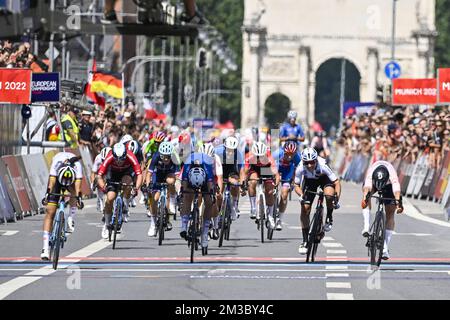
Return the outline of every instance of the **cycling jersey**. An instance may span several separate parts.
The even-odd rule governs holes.
[[[233,175],[239,175],[240,170],[244,167],[245,162],[242,153],[237,150],[234,150],[234,156],[230,158],[226,154],[226,148],[222,145],[215,148],[215,153],[219,158],[222,164],[223,171],[223,175],[226,179]]]
[[[311,141],[311,147],[313,148],[319,153],[324,150],[328,148],[327,138],[319,137],[315,136]]]
[[[318,180],[326,176],[331,182],[335,182],[338,178],[327,164],[325,159],[321,157],[318,157],[317,162],[315,169],[311,172],[303,165],[303,161],[299,164],[295,172],[295,184],[301,185],[303,177],[307,180]]]
[[[383,161],[377,161],[371,165],[367,171],[364,187],[371,188],[372,188],[372,175],[376,168],[383,165],[384,166],[388,169],[389,175],[389,180],[388,185],[392,185],[392,191],[395,192],[399,192],[401,191],[401,187],[399,181],[398,176],[394,167],[389,162]]]
[[[61,152],[54,156],[50,169],[50,176],[57,177],[59,169],[61,169],[64,165],[68,163],[68,159],[69,160],[77,156],[72,153],[66,152]],[[80,180],[83,178],[82,166],[80,161],[78,161],[74,163],[74,168],[76,175],[75,179]]]
[[[278,172],[275,160],[273,158],[271,155],[263,157],[259,157],[252,155],[246,159],[245,164],[246,168],[249,170],[248,173],[249,177],[252,173],[256,173],[260,176],[274,176]]]
[[[214,169],[214,159],[205,154],[199,153],[191,153],[191,155],[186,158],[185,161],[182,172],[182,181],[188,181],[189,179],[188,174],[191,167],[197,166],[201,167],[205,170],[206,174],[206,181],[210,182],[214,181],[215,174]]]
[[[112,152],[109,153],[105,160],[100,167],[98,174],[99,176],[103,176],[110,171],[113,173],[124,173],[132,169],[136,175],[141,175],[142,173],[140,165],[135,155],[129,150],[127,152],[126,159],[119,165],[115,159]]]
[[[100,167],[103,162],[102,157],[101,159],[101,154],[97,155],[94,161],[92,169],[92,172],[96,174],[98,171]]]
[[[170,162],[166,164],[162,160],[159,152],[156,152],[153,156],[153,157],[148,168],[148,172],[152,174],[163,175],[171,173],[179,174],[180,170],[180,169],[179,165],[175,164],[173,160],[170,160]]]
[[[284,156],[285,156],[285,153],[283,149],[280,149],[274,153],[273,157],[275,160],[277,164],[278,170],[281,176],[281,180],[286,182],[287,181],[291,181],[294,177],[296,167],[298,166],[301,161],[299,154],[297,153],[294,154],[290,161],[286,160]]]
[[[295,139],[298,139],[299,137],[303,138],[305,136],[302,127],[298,124],[297,124],[294,126],[293,126],[289,123],[285,123],[280,129],[280,137],[283,138],[289,138],[290,134],[291,135],[295,136]]]

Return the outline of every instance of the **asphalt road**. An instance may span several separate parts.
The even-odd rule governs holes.
[[[273,240],[261,243],[255,223],[249,219],[249,198],[241,199],[241,216],[232,226],[231,239],[220,249],[217,241],[210,240],[208,256],[202,257],[198,250],[195,264],[189,263],[189,250],[185,241],[179,237],[180,220],[174,221],[174,229],[166,235],[166,241],[159,247],[156,238],[148,238],[147,233],[149,223],[142,206],[132,209],[131,221],[124,225],[124,233],[114,251],[109,242],[100,239],[101,228],[100,215],[95,208],[95,201],[87,201],[87,208],[76,216],[76,232],[70,236],[63,250],[58,271],[54,271],[49,264],[41,262],[39,257],[42,246],[42,216],[29,217],[17,223],[0,226],[0,299],[95,299],[210,300],[257,300],[311,299],[315,300],[350,299],[450,299],[450,224],[443,222],[437,224],[404,214],[396,216],[396,230],[390,246],[391,259],[383,262],[379,271],[369,270],[365,239],[361,237],[362,219],[359,206],[360,188],[352,184],[344,183],[341,207],[335,214],[333,229],[320,244],[316,263],[305,264],[305,256],[298,255],[301,231],[299,227],[299,203],[295,199],[289,203],[283,231],[276,232]],[[406,206],[407,212],[412,210],[412,206]]]

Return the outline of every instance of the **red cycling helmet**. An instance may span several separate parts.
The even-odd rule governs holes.
[[[289,142],[287,142],[284,146],[284,151],[285,153],[294,154],[297,150],[297,144],[291,141]]]

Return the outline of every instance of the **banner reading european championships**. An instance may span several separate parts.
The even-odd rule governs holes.
[[[60,102],[60,80],[59,73],[33,73],[32,82],[32,102]]]

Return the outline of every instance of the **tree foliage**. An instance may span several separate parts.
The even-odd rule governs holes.
[[[436,27],[438,34],[436,41],[435,50],[435,60],[436,68],[445,67],[450,67],[450,0],[436,0]]]

